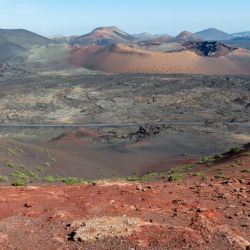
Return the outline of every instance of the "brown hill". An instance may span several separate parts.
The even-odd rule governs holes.
[[[199,37],[192,33],[187,31],[185,31],[181,32],[177,37],[176,35],[176,40],[179,42],[197,41],[200,41],[201,39]]]
[[[121,43],[130,43],[136,41],[136,38],[121,30],[116,27],[100,27],[95,29],[91,32],[85,35],[83,35],[71,40],[71,45],[79,45],[83,46],[98,45],[104,46],[112,44]]]
[[[155,51],[146,51],[129,47],[121,44],[109,46],[101,49],[96,48],[90,53],[85,53],[80,49],[74,52],[70,62],[76,66],[81,66],[96,70],[108,72],[124,73],[129,72],[154,73],[177,73],[200,74],[250,74],[250,52],[246,50],[240,49],[234,51],[224,56],[218,57],[206,57],[197,55],[195,52],[186,50],[179,52],[164,53]],[[82,53],[84,56],[80,56]]]

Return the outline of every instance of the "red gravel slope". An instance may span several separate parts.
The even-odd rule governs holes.
[[[213,166],[197,166],[189,172],[185,173],[184,180],[178,183],[171,183],[163,180],[159,181],[155,180],[149,183],[132,183],[120,182],[100,183],[93,185],[71,186],[23,187],[18,188],[4,187],[0,189],[0,249],[118,249],[236,249],[249,249],[250,241],[250,194],[250,155],[246,153],[238,157],[234,157]]]

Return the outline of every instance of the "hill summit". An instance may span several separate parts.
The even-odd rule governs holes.
[[[71,44],[74,45],[88,46],[91,45],[103,45],[103,46],[120,43],[125,44],[133,42],[137,39],[136,38],[123,31],[115,26],[109,26],[107,27],[99,27],[95,29],[91,32],[85,35],[84,35],[77,37],[71,41]]]
[[[198,41],[200,40],[198,36],[195,35],[195,34],[188,31],[184,31],[180,33],[176,38],[178,42],[182,42],[193,41]]]
[[[231,38],[231,36],[227,33],[222,31],[215,28],[211,28],[204,30],[196,33],[196,35],[200,38],[204,40],[215,40],[213,41],[226,40]]]

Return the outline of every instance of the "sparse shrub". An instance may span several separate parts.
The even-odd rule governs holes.
[[[18,155],[13,149],[9,148],[8,147],[8,151],[9,155],[12,155],[17,156]]]
[[[150,173],[145,176],[152,177],[158,177],[158,176],[163,174],[161,173],[156,173],[152,172],[154,173]]]
[[[215,176],[216,179],[227,179],[222,171],[219,171]]]
[[[193,176],[198,176],[198,177],[202,176],[202,173],[200,172],[196,172],[198,173],[194,173]]]
[[[201,178],[202,181],[207,181],[208,179],[208,177],[204,175],[202,175]]]
[[[146,182],[147,182],[154,179],[159,178],[164,179],[166,176],[166,174],[162,172],[151,172],[153,173],[149,173],[139,178],[138,176],[139,180],[137,181]]]
[[[190,164],[188,165],[186,165],[180,166],[182,170],[188,171],[186,170],[192,170],[194,167],[194,165]]]
[[[135,176],[129,176],[124,178],[126,182],[127,181],[131,182],[140,181],[140,177],[133,175]]]
[[[173,182],[178,182],[182,180],[182,175],[178,173],[173,173],[168,176],[168,181]]]
[[[210,156],[205,156],[207,157],[203,157],[199,162],[199,164],[210,164],[208,165],[213,164],[216,159],[216,157]]]
[[[230,152],[235,153],[233,154],[238,154],[243,152],[244,151],[244,147],[239,145],[240,146],[237,146],[231,149]]]
[[[202,181],[207,181],[208,179],[208,177],[203,174],[205,173],[199,172],[195,173],[192,175],[195,176],[200,177]]]
[[[26,186],[29,182],[29,177],[24,173],[20,171],[17,171],[14,173],[10,175],[14,177],[12,184],[11,182],[12,187],[13,186]]]
[[[21,172],[23,173],[33,180],[39,179],[38,175],[36,173],[29,169],[23,168],[22,168]]]
[[[240,166],[244,164],[246,162],[243,160],[237,160],[232,163],[239,166]]]
[[[42,164],[46,167],[50,167],[51,166],[49,162],[45,162]]]
[[[171,169],[168,173],[170,174],[180,172],[187,171],[193,169],[194,166],[190,164],[188,165],[180,165],[176,167]]]
[[[41,179],[44,181],[50,183],[54,183],[58,181],[58,179],[52,176],[45,176]]]
[[[96,185],[97,184],[96,180],[87,180],[86,183],[89,184]],[[102,179],[105,181],[107,181],[107,179]]]
[[[56,162],[56,159],[50,155],[48,155],[49,160],[53,162]]]
[[[84,180],[81,178],[71,177],[67,177],[69,178],[62,178],[62,182],[66,184],[67,185],[74,185],[84,183]]]
[[[3,176],[0,175],[0,182],[4,182],[7,181],[7,177]]]
[[[250,173],[250,170],[248,169],[244,169],[246,170],[242,170],[241,173]]]
[[[4,161],[4,166],[10,168],[16,168],[16,164],[10,161],[11,160],[8,160]]]
[[[45,171],[43,170],[45,169],[41,166],[37,167],[36,166],[36,171],[41,172]]]

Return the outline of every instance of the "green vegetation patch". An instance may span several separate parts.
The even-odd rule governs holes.
[[[8,181],[8,178],[4,176],[0,175],[0,182],[4,182]]]
[[[182,165],[176,166],[176,167],[171,169],[168,173],[173,174],[171,173],[184,172],[190,170],[192,170],[194,167],[195,166],[190,164],[188,165]]]
[[[51,176],[45,176],[41,178],[41,180],[46,182],[49,183],[63,183],[67,185],[73,185],[82,184],[93,183],[92,179],[91,181],[87,181],[81,178],[73,177],[67,177]]]
[[[173,182],[178,182],[182,181],[183,177],[182,174],[178,173],[173,173],[169,175],[168,176],[168,181]]]
[[[12,174],[11,175],[13,178],[13,180],[11,184],[13,186],[25,186],[29,183],[30,179],[29,181],[29,176],[28,176],[24,173],[21,171],[17,171]]]
[[[58,177],[50,176],[45,176],[41,178],[41,180],[46,182],[49,183],[53,183],[60,182],[59,178]]]
[[[200,177],[202,181],[207,181],[208,179],[208,178],[205,174],[201,172],[196,172],[198,173],[194,173],[193,176],[195,176]]]
[[[231,149],[230,150],[231,153],[238,154],[243,153],[245,149],[244,147],[239,145],[240,146],[237,146]]]
[[[195,165],[189,164],[186,165],[179,165],[173,168],[167,172],[161,171],[163,172],[152,172],[142,176],[138,176],[135,174],[123,178],[123,180],[130,182],[147,182],[162,179],[166,179],[171,182],[178,182],[182,180],[183,178],[183,173],[185,173],[185,172],[193,169]]]
[[[40,179],[36,172],[33,171],[24,167],[25,166],[20,166],[18,170],[11,174],[9,175],[13,178],[12,179],[11,185],[16,186],[25,186],[34,181]]]
[[[214,155],[216,156],[206,156],[200,159],[200,161],[198,163],[200,164],[213,165],[215,161],[220,159],[223,157],[219,155]]]
[[[16,168],[17,166],[17,165],[9,160],[5,160],[7,161],[3,161],[5,162],[3,163],[5,167],[12,168]]]
[[[215,179],[227,179],[227,178],[222,171],[220,171],[215,175]]]
[[[149,173],[145,175],[141,176],[137,176],[136,174],[123,178],[123,180],[131,182],[146,182],[151,181],[157,179],[163,179],[167,177],[166,173],[162,172],[153,172]]]
[[[135,175],[131,176],[128,176],[124,178],[125,181],[134,182],[142,181],[140,180],[143,178]]]
[[[64,178],[61,180],[64,184],[69,185],[74,185],[86,183],[86,181],[85,181],[81,178],[71,177],[67,177],[69,178]]]
[[[39,178],[38,174],[35,172],[31,170],[24,167],[20,167],[20,171],[29,177],[29,179],[34,180],[38,180]]]

